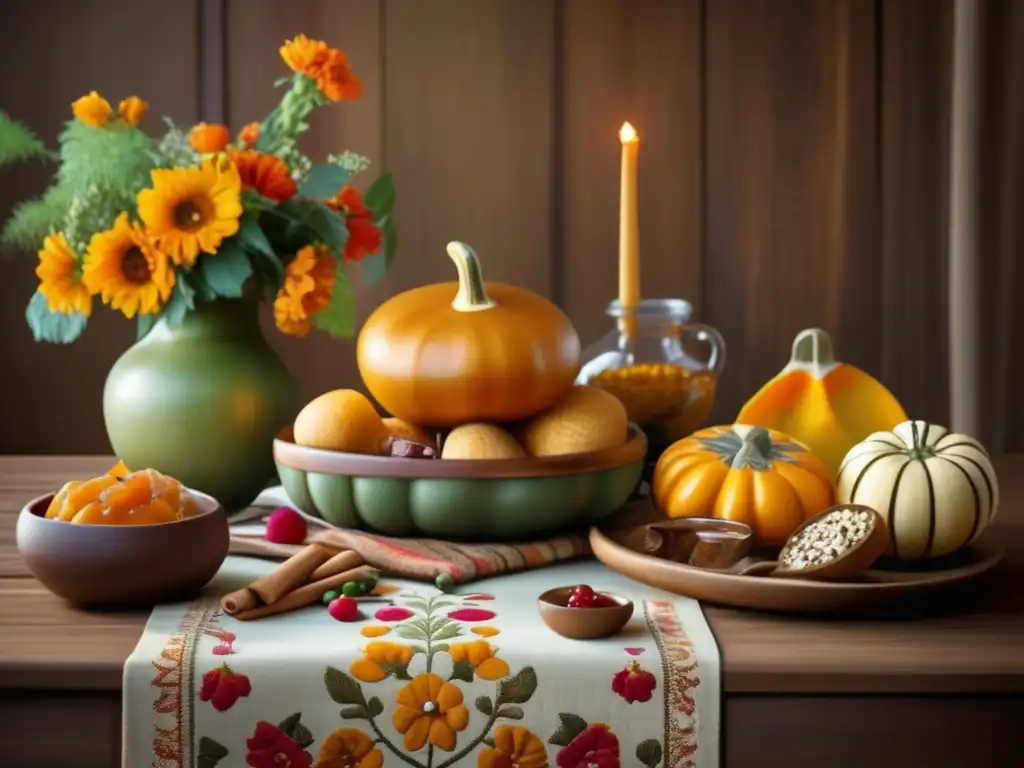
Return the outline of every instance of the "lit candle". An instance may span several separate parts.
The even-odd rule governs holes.
[[[632,338],[636,320],[630,313],[636,306],[639,300],[639,285],[640,279],[638,245],[637,178],[638,136],[636,130],[629,122],[625,122],[619,132],[619,137],[622,145],[620,199],[619,254],[619,299],[623,314],[623,331]]]

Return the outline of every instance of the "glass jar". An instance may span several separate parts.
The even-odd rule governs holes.
[[[684,299],[644,299],[631,309],[624,309],[617,299],[609,304],[605,313],[616,320],[615,328],[584,352],[581,370],[576,383],[599,387],[613,394],[624,404],[631,420],[644,430],[649,440],[648,459],[653,462],[671,444],[691,434],[704,424],[714,404],[717,382],[725,361],[725,344],[721,335],[708,325],[691,323],[693,306]]]

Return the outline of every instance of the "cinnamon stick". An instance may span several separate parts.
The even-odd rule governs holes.
[[[250,610],[258,606],[260,603],[258,596],[248,587],[241,589],[223,596],[221,600],[221,607],[225,614],[233,615]]]
[[[359,567],[333,575],[324,579],[306,584],[292,591],[272,604],[257,607],[236,614],[234,618],[240,621],[246,621],[275,615],[311,605],[321,600],[325,592],[338,589],[343,586],[346,582],[363,580],[367,575],[367,570],[364,565]]]
[[[329,577],[355,568],[363,564],[363,560],[357,552],[351,551],[342,551],[332,556],[322,564],[315,569],[309,577],[309,581],[318,581]]]
[[[250,584],[249,588],[267,605],[275,603],[301,584],[307,582],[313,572],[331,556],[331,551],[316,543],[309,545],[285,561],[275,570]]]

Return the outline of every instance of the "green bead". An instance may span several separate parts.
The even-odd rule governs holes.
[[[339,597],[339,592],[331,590],[323,594],[322,600],[324,604],[328,604]]]
[[[352,597],[356,597],[362,594],[359,582],[346,582],[342,588],[342,592],[345,596]]]
[[[377,583],[377,579],[366,579],[359,582],[360,588],[363,594],[368,594],[373,591]]]

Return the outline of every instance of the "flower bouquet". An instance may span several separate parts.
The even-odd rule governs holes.
[[[135,95],[120,102],[117,110],[95,91],[73,102],[73,118],[59,136],[59,151],[51,152],[29,129],[0,112],[0,165],[33,158],[58,160],[56,178],[39,199],[17,205],[2,234],[5,244],[39,251],[39,288],[28,303],[27,319],[37,341],[69,343],[84,331],[95,300],[138,321],[140,338],[162,317],[176,325],[200,304],[238,298],[251,289],[273,301],[275,324],[283,333],[303,337],[314,326],[340,338],[354,335],[354,300],[347,265],[362,261],[365,280],[372,282],[386,272],[396,249],[393,176],[385,173],[370,185],[364,197],[348,184],[352,176],[368,168],[369,159],[347,151],[315,166],[297,146],[312,111],[321,105],[360,98],[362,86],[343,52],[300,34],[281,48],[281,56],[294,73],[276,84],[287,88],[279,105],[261,122],[245,125],[233,141],[225,125],[200,124],[185,133],[168,120],[165,136],[153,139],[139,127],[148,105]]]

